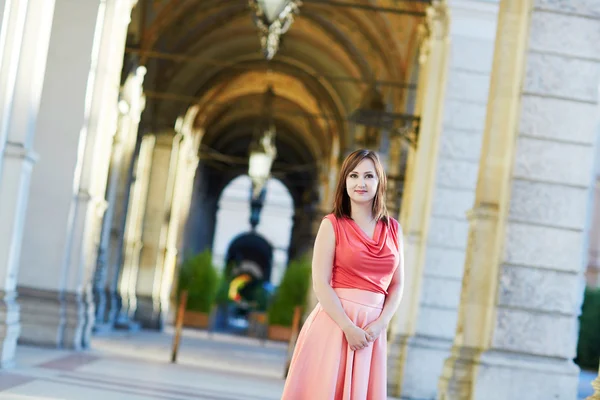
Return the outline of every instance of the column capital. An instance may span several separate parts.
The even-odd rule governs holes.
[[[425,21],[418,26],[418,42],[420,42],[419,59],[419,64],[425,64],[429,57],[431,50],[432,40],[448,40],[450,28],[450,15],[448,7],[446,3],[441,1],[436,1],[426,9],[426,14]]]
[[[426,10],[426,19],[430,34],[431,37],[435,39],[448,39],[450,28],[450,14],[448,6],[445,1],[434,1]]]

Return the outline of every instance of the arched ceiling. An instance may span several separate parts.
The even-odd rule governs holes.
[[[215,146],[224,153],[240,152],[240,143],[250,142],[251,125],[261,114],[261,96],[269,85],[275,92],[274,115],[278,131],[278,140],[287,152],[279,151],[279,159],[289,163],[301,159],[306,162],[330,159],[333,148],[344,149],[349,140],[348,117],[359,104],[372,81],[389,82],[379,86],[392,111],[401,112],[407,92],[400,83],[407,82],[416,46],[416,30],[423,17],[354,7],[341,7],[313,1],[305,1],[290,29],[283,37],[279,51],[273,60],[267,63],[263,58],[257,29],[252,20],[248,0],[139,0],[133,18],[131,33],[143,64],[147,65],[149,72],[146,87],[149,104],[145,117],[154,130],[173,126],[176,118],[194,104],[200,107],[195,126],[205,132],[204,146]],[[348,0],[341,3],[402,9],[420,13],[427,7],[424,1],[372,0]],[[168,94],[168,98],[155,96],[151,93]]]

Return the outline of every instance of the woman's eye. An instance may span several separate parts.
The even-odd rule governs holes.
[[[372,174],[367,174],[366,177],[370,179],[374,177],[373,176]]]
[[[350,178],[357,178],[357,175],[355,174],[350,174]]]

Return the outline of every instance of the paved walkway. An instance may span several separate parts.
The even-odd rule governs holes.
[[[205,333],[186,331],[182,344],[178,364],[170,364],[171,334],[143,332],[132,335],[116,334],[103,338],[94,338],[92,350],[80,353],[20,346],[18,350],[17,368],[0,373],[0,400],[153,400],[190,400],[194,399],[227,400],[279,400],[283,385],[282,370],[285,354],[285,344],[267,342],[264,348],[254,340],[216,335],[209,339]]]
[[[257,340],[224,335],[208,336],[205,332],[185,331],[177,364],[170,364],[172,333],[168,329],[166,333],[140,332],[130,336],[124,333],[113,333],[105,337],[95,337],[92,350],[78,353],[69,351],[44,349],[24,346],[19,347],[16,368],[0,372],[0,400],[7,400],[188,400],[279,400],[283,385],[282,375],[286,349],[286,345],[282,343],[266,342],[263,346]],[[591,372],[582,372],[578,399],[583,399],[592,393],[590,383],[596,375]]]

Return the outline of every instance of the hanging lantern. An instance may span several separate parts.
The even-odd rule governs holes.
[[[275,96],[273,89],[269,85],[264,94],[261,115],[254,132],[254,136],[249,148],[249,155],[248,174],[252,181],[252,199],[256,200],[265,186],[270,176],[272,165],[277,155],[277,151],[275,143],[276,130],[273,120],[273,103]]]

